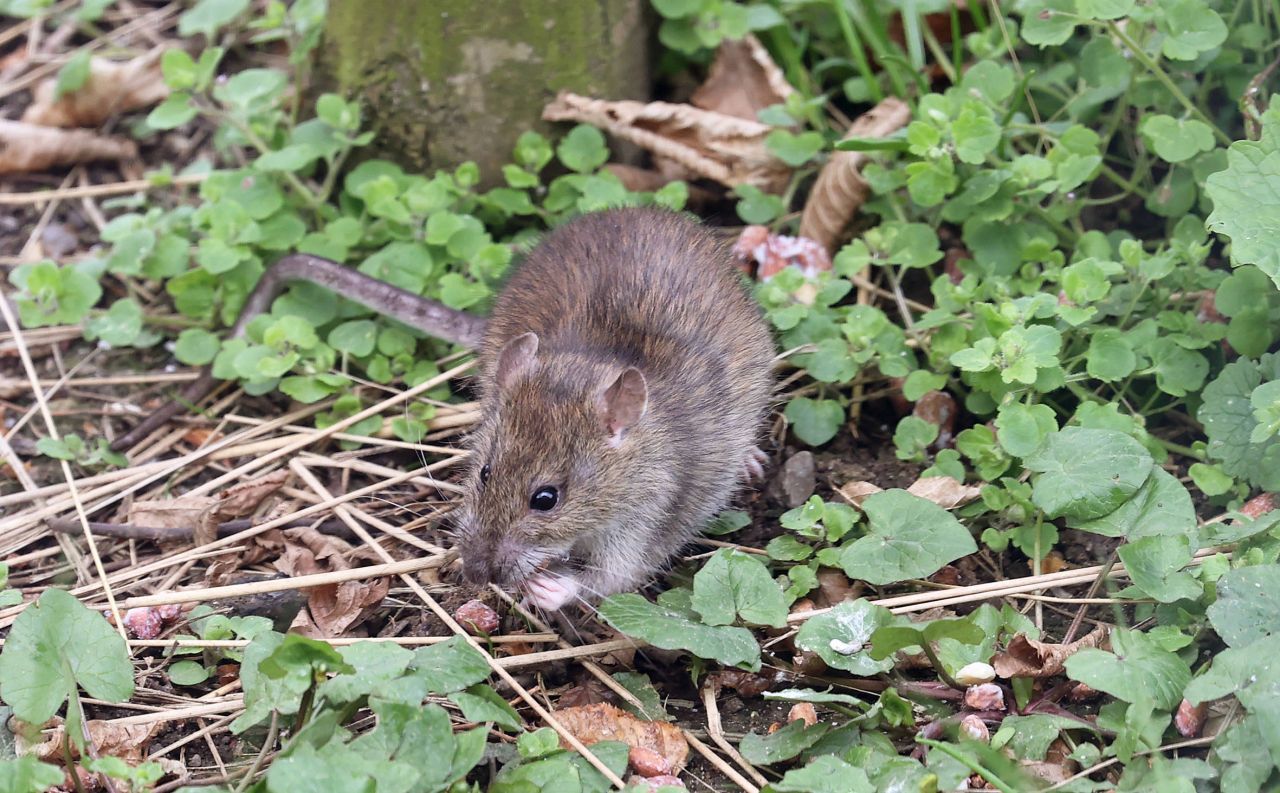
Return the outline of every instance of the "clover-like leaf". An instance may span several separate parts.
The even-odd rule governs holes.
[[[1146,449],[1130,436],[1115,431],[1068,427],[1049,437],[1043,446],[1024,460],[1026,467],[1038,474],[1034,480],[1032,501],[1052,518],[1064,516],[1075,520],[1090,520],[1110,513],[1134,495],[1150,475],[1154,463]]]
[[[786,625],[787,601],[782,590],[773,579],[765,565],[756,557],[734,549],[721,549],[714,554],[694,576],[692,605],[707,625],[730,625],[738,617],[748,624],[781,627]]]
[[[450,694],[448,698],[458,706],[467,720],[473,722],[493,722],[510,730],[520,730],[522,723],[520,717],[513,707],[487,684],[478,684],[463,691]]]
[[[833,400],[815,400],[804,396],[791,399],[783,413],[791,423],[796,436],[802,441],[812,446],[820,446],[831,440],[843,425],[845,416],[844,410],[840,403]]]
[[[728,626],[709,626],[698,621],[692,613],[671,607],[652,603],[639,595],[628,593],[608,597],[599,606],[599,615],[614,628],[629,636],[634,636],[662,649],[686,650],[701,658],[712,659],[729,666],[744,666],[753,670],[760,667],[760,649],[751,632],[744,628]]]
[[[447,694],[465,689],[488,678],[491,670],[486,659],[462,638],[455,636],[444,642],[415,650],[409,668],[414,675],[424,680],[429,691],[439,694]]]
[[[1219,46],[1226,40],[1228,33],[1227,27],[1221,16],[1202,0],[1158,0],[1158,5],[1162,13],[1156,15],[1157,26],[1166,35],[1161,42],[1161,50],[1166,57],[1177,60],[1190,61]]]
[[[868,518],[868,534],[843,547],[839,557],[840,565],[850,577],[876,584],[887,584],[910,578],[925,578],[946,564],[976,551],[976,544],[967,529],[949,513],[938,505],[900,489],[892,489],[873,494],[863,502],[862,507]]]

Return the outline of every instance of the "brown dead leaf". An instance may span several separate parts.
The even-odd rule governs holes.
[[[958,410],[954,399],[947,391],[933,390],[927,392],[917,400],[913,409],[913,415],[939,427],[938,436],[932,444],[933,448],[946,448],[951,446],[954,436],[954,425]]]
[[[553,714],[573,736],[588,746],[600,741],[621,741],[633,748],[645,749],[655,752],[665,760],[672,773],[678,773],[685,765],[688,755],[688,745],[679,727],[667,722],[641,720],[608,703],[558,709]]]
[[[120,758],[131,765],[137,765],[144,760],[151,739],[164,723],[159,721],[146,724],[121,724],[104,720],[89,720],[85,723],[93,756],[112,755]],[[19,739],[19,754],[33,753],[40,760],[61,765],[64,761],[65,725],[60,717],[54,717],[40,734],[41,742],[32,746],[23,746]],[[73,742],[70,749],[74,758],[80,758]]]
[[[852,505],[860,507],[863,501],[869,496],[882,491],[883,489],[876,485],[864,480],[858,480],[849,482],[837,488],[838,492]]]
[[[842,233],[866,199],[869,189],[860,172],[867,160],[867,153],[852,151],[836,151],[822,168],[807,201],[801,217],[800,235],[815,240],[830,252],[834,252]],[[885,99],[852,123],[845,137],[886,137],[909,122],[911,113],[909,106],[901,100],[891,97]]]
[[[907,492],[930,501],[945,509],[950,510],[971,502],[980,497],[981,491],[979,487],[965,485],[948,476],[936,476],[934,477],[922,477],[907,488]]]
[[[563,92],[543,109],[542,118],[549,121],[571,121],[591,124],[613,136],[637,145],[678,166],[683,173],[709,179],[726,186],[750,184],[768,192],[782,192],[789,181],[792,169],[765,149],[764,139],[773,128],[760,122],[705,110],[689,105],[660,102],[609,101]],[[664,173],[675,178],[682,178],[664,167]]]
[[[834,606],[842,602],[855,600],[861,596],[865,587],[863,582],[851,582],[846,574],[840,569],[828,567],[821,567],[816,574],[818,585],[818,601],[822,607]]]
[[[385,577],[311,587],[307,592],[307,606],[313,630],[304,631],[315,638],[330,638],[339,636],[364,620],[385,598],[391,581]],[[283,551],[273,564],[276,569],[292,576],[351,569],[355,560],[378,561],[368,549],[353,547],[343,539],[322,533],[309,526],[282,531],[285,542]]]
[[[1062,783],[1074,775],[1079,769],[1078,763],[1070,757],[1073,749],[1060,739],[1055,739],[1050,745],[1043,760],[1038,761],[1022,760],[1018,763],[1030,773],[1047,783],[1054,784]]]
[[[690,98],[690,103],[699,108],[754,121],[758,118],[758,112],[772,105],[783,103],[795,90],[766,50],[754,35],[749,35],[740,40],[726,40],[721,43],[707,78]]]
[[[223,436],[219,433],[210,428],[197,427],[193,427],[186,432],[182,437],[183,441],[194,446],[202,446]]]
[[[195,544],[200,545],[215,540],[218,520],[216,512],[218,499],[207,496],[183,496],[172,499],[156,500],[140,500],[132,503],[129,513],[129,522],[137,526],[151,527],[192,531]]]
[[[1240,509],[1241,513],[1253,519],[1255,519],[1278,508],[1277,504],[1276,495],[1271,493],[1263,493],[1247,501]]]
[[[38,172],[57,166],[66,166],[101,160],[118,160],[136,158],[137,146],[127,139],[102,136],[86,130],[64,130],[20,122],[0,119],[0,174],[11,173]]]
[[[56,97],[57,77],[51,77],[38,84],[33,91],[33,102],[22,115],[23,122],[54,127],[96,127],[113,115],[143,108],[157,103],[166,98],[170,92],[161,75],[160,58],[163,50],[159,48],[123,63],[98,57],[90,58],[88,78],[78,90]]]
[[[244,517],[252,514],[266,498],[282,488],[291,475],[289,469],[282,468],[264,476],[250,480],[226,489],[217,497],[216,512],[218,520],[228,520]]]
[[[818,720],[816,710],[813,704],[808,702],[793,704],[788,713],[787,722],[802,721],[808,727],[814,726]]]
[[[758,697],[764,692],[770,690],[777,683],[778,678],[775,672],[765,671],[758,673],[753,673],[740,670],[723,670],[709,674],[709,682],[715,692],[725,689],[731,689],[746,697]]]
[[[1067,658],[1084,648],[1098,648],[1110,634],[1106,625],[1098,625],[1091,633],[1067,645],[1046,643],[1027,638],[1024,634],[1016,635],[1005,650],[996,654],[992,663],[998,675],[1003,678],[1023,677],[1044,678],[1053,676],[1062,672]]]

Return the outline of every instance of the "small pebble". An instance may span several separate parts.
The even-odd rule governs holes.
[[[994,668],[989,664],[981,662],[974,662],[966,665],[956,672],[955,677],[956,681],[963,685],[969,686],[992,682],[996,675]]]

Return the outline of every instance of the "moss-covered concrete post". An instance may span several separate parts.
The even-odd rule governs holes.
[[[527,129],[549,130],[540,119],[541,108],[561,89],[611,99],[648,99],[649,84],[649,0],[330,0],[324,40],[317,63],[320,85],[363,101],[368,125],[378,133],[374,152],[418,173],[475,160],[487,185],[501,182],[500,166],[508,161],[516,138]]]

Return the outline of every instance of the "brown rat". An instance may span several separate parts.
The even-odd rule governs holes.
[[[728,502],[758,460],[756,441],[772,392],[773,343],[760,311],[743,288],[726,248],[698,224],[674,213],[652,209],[621,209],[582,216],[553,231],[518,267],[494,305],[480,353],[481,419],[471,437],[471,469],[458,523],[465,572],[470,581],[522,588],[534,604],[552,610],[579,596],[598,597],[637,587],[664,565]]]
[[[267,271],[248,300],[231,334],[240,336],[252,318],[267,309],[286,280],[308,279],[439,338],[470,346],[479,341],[481,418],[470,439],[472,454],[463,504],[457,514],[464,573],[469,580],[523,590],[533,604],[552,611],[579,597],[595,598],[637,587],[663,566],[725,506],[749,473],[760,471],[759,430],[772,393],[773,342],[759,308],[748,295],[724,245],[693,220],[665,210],[630,208],[583,215],[551,232],[515,269],[496,301],[488,321],[404,291],[337,264],[303,254],[287,255]],[[183,393],[189,404],[203,395]]]

